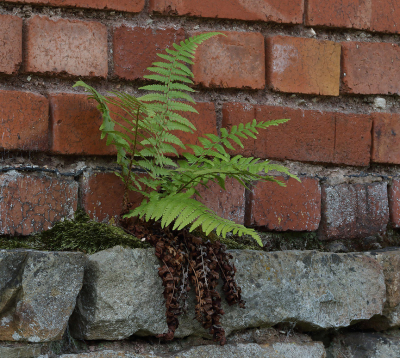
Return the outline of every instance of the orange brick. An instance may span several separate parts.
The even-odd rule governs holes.
[[[47,17],[35,16],[27,21],[26,48],[25,71],[30,72],[49,73],[54,74],[56,73],[76,76],[95,77],[107,77],[108,69],[107,40],[107,28],[102,23],[63,19],[53,20]]]
[[[373,123],[373,134],[372,157],[372,162],[394,164],[400,164],[400,142],[397,136],[400,135],[400,114],[380,113],[372,113]]]
[[[18,3],[31,4],[46,5],[64,7],[70,7],[85,8],[105,10],[113,10],[131,12],[140,12],[144,8],[145,0],[14,0],[11,2]]]
[[[0,73],[11,74],[17,72],[19,68],[22,61],[22,26],[23,22],[21,18],[15,16],[7,15],[0,15]]]
[[[199,102],[192,106],[200,113],[198,114],[190,112],[180,113],[183,116],[189,120],[197,129],[194,133],[178,131],[172,133],[176,135],[185,145],[188,144],[202,145],[197,138],[206,134],[213,134],[218,135],[217,130],[217,123],[216,116],[215,107],[214,103],[208,102]],[[193,152],[188,146],[185,150],[177,146],[178,153],[180,154],[184,152]]]
[[[339,27],[361,29],[369,29],[371,20],[372,0],[332,0],[328,1],[320,0],[308,0],[306,12],[306,20],[305,22],[307,26],[320,26]]]
[[[92,219],[101,222],[107,222],[113,218],[118,218],[123,208],[124,186],[122,180],[113,173],[97,173],[92,172],[84,174],[82,182],[82,204],[84,209]],[[140,204],[143,199],[141,194],[134,192],[129,192],[129,198],[130,202]]]
[[[48,100],[44,97],[35,93],[12,91],[0,91],[0,125],[2,133],[0,137],[0,148],[8,150],[44,151],[48,150],[49,135],[48,126],[48,119],[49,107]]]
[[[167,15],[194,16],[198,17],[221,18],[244,20],[265,21],[271,21],[281,23],[294,23],[298,24],[302,23],[304,7],[303,1],[295,0],[261,0],[257,1],[251,0],[221,0],[217,1],[209,0],[196,1],[190,0],[150,0],[150,10],[159,13]]]
[[[27,235],[49,229],[58,221],[65,218],[72,219],[74,212],[77,208],[78,198],[78,183],[72,179],[56,178],[45,175],[23,175],[15,171],[11,171],[0,175],[0,234],[5,235]]]
[[[284,36],[275,36],[267,39],[266,53],[267,61],[267,83],[273,90],[282,92],[314,94],[335,96],[339,96],[340,72],[340,44],[330,41],[323,41],[306,38],[300,38]]]
[[[172,28],[166,29],[157,29],[131,28],[123,25],[115,29],[114,28],[113,39],[114,74],[121,78],[132,80],[138,79],[149,73],[146,69],[155,61],[162,61],[157,55],[157,53],[163,53],[166,47],[171,47],[173,43],[178,43],[185,39],[185,34],[183,29],[176,30]]]
[[[196,55],[195,63],[193,69],[195,83],[207,87],[240,88],[244,88],[261,89],[265,87],[265,64],[264,37],[259,33],[231,32],[222,32],[227,36],[217,36],[210,39],[199,46]]]
[[[238,148],[237,153],[248,156],[283,160],[287,159],[308,162],[322,162],[339,164],[369,166],[370,158],[371,136],[371,120],[368,115],[358,114],[348,114],[333,112],[324,112],[275,106],[255,106],[237,103],[228,103],[223,106],[223,117],[222,126],[228,128],[234,125],[249,122],[254,118],[258,121],[265,121],[284,118],[290,118],[289,122],[260,131],[257,140],[252,139],[244,140],[245,150]]]
[[[385,233],[389,217],[387,183],[373,183],[371,184],[350,184],[328,185],[322,186],[322,217],[319,233],[320,239],[354,239],[367,237],[373,235]]]
[[[395,93],[399,94],[400,76],[398,69],[400,65],[400,46],[389,43],[373,43],[347,42],[342,44],[342,78],[343,82],[342,91],[346,93],[367,94],[388,94]]]
[[[287,187],[282,187],[275,183],[271,182],[258,182],[250,195],[251,212],[249,225],[266,227],[268,230],[285,231],[291,230],[296,231],[314,231],[318,229],[319,224],[321,217],[321,192],[318,180],[313,178],[301,178],[301,183],[293,179],[286,180],[281,177],[276,177],[285,183]]]

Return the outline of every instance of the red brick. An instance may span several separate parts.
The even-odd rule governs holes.
[[[216,116],[215,107],[214,103],[208,102],[199,102],[192,106],[198,111],[198,114],[190,112],[180,113],[183,116],[189,120],[197,129],[194,133],[178,131],[172,133],[176,135],[184,144],[191,144],[202,145],[197,138],[206,134],[211,134],[218,135],[217,128],[217,121]],[[193,152],[188,146],[185,150],[179,147],[176,147],[179,154],[186,152]]]
[[[314,94],[335,96],[339,96],[340,72],[340,55],[341,49],[340,44],[330,41],[323,41],[307,38],[300,38],[284,36],[274,36],[267,39],[266,43],[267,71],[267,83],[273,90],[282,92]]]
[[[68,7],[87,8],[104,10],[113,10],[131,12],[140,12],[144,8],[145,0],[12,0],[12,2],[17,3],[31,4],[46,5],[64,7]]]
[[[322,187],[322,217],[319,235],[323,239],[351,239],[362,238],[377,234],[384,233],[389,219],[388,194],[386,183],[373,183],[371,184],[341,184],[332,186],[328,185]]]
[[[400,135],[400,114],[380,113],[372,113],[373,123],[373,134],[372,157],[372,162],[381,163],[400,164],[400,142],[397,136]]]
[[[35,232],[46,230],[52,227],[54,223],[64,218],[72,219],[74,212],[77,208],[78,196],[78,183],[72,179],[56,178],[44,175],[23,175],[15,171],[11,171],[0,175],[0,234],[5,235],[28,235]]]
[[[124,186],[122,180],[113,173],[95,173],[92,172],[84,174],[82,182],[82,202],[84,210],[87,212],[92,219],[101,222],[108,222],[113,218],[117,218],[120,215],[123,208]],[[144,198],[141,194],[134,192],[129,192],[129,202],[140,204]]]
[[[12,91],[0,91],[0,125],[2,132],[0,139],[0,148],[8,150],[44,151],[48,150],[49,135],[48,126],[48,119],[49,107],[48,100],[44,97],[35,93]]]
[[[371,20],[372,0],[332,0],[328,1],[320,0],[308,0],[306,12],[306,20],[305,22],[307,26],[319,26],[340,27],[360,29],[369,29]]]
[[[150,11],[170,15],[190,16],[216,18],[222,18],[243,20],[264,21],[271,21],[281,23],[294,23],[298,24],[302,23],[304,8],[303,1],[295,0],[261,0],[257,1],[251,0],[221,0],[217,1],[209,0],[196,1],[190,0],[150,0]]]
[[[283,231],[293,230],[296,231],[314,231],[318,229],[321,216],[321,192],[318,180],[313,178],[301,178],[301,183],[293,179],[285,179],[282,177],[276,177],[285,183],[286,187],[279,186],[278,184],[271,182],[258,182],[250,195],[250,222],[246,224],[254,226],[262,226],[270,230]]]
[[[400,65],[400,46],[389,43],[373,43],[347,42],[342,44],[342,78],[343,82],[342,91],[346,93],[369,94],[383,94],[400,93],[400,73],[398,69]]]
[[[101,134],[99,128],[102,123],[102,118],[101,114],[97,108],[97,104],[93,101],[89,101],[87,95],[75,94],[60,93],[56,94],[50,94],[49,98],[50,102],[51,120],[51,134],[52,140],[51,149],[53,153],[75,155],[108,155],[117,154],[113,146],[106,146],[106,140],[99,139]]]
[[[124,25],[114,29],[113,38],[114,74],[124,79],[133,80],[143,77],[144,74],[149,74],[147,67],[151,66],[154,61],[163,61],[155,54],[164,52],[165,48],[171,47],[173,43],[178,43],[185,39],[185,34],[183,29],[176,30],[172,28],[164,29],[137,28],[131,28]]]
[[[22,26],[23,22],[21,18],[15,16],[5,15],[0,15],[0,73],[12,74],[18,71],[19,68],[22,61]]]
[[[371,30],[380,32],[399,33],[400,29],[400,9],[399,5],[397,1],[389,0],[372,0],[371,23]]]
[[[25,71],[30,72],[67,74],[66,75],[93,77],[107,77],[108,69],[107,40],[107,28],[102,23],[61,19],[55,20],[45,17],[35,16],[27,21],[26,46]]]
[[[195,62],[193,69],[195,83],[207,87],[240,88],[244,88],[261,89],[265,87],[265,62],[264,37],[259,33],[231,32],[222,32],[227,36],[217,36],[210,39],[205,42],[197,49]]]
[[[390,222],[391,222],[393,227],[396,228],[400,228],[400,180],[398,179],[394,179],[392,183],[389,187],[388,193],[389,197],[389,202]]]
[[[208,188],[201,186],[197,188],[202,198],[196,198],[201,202],[223,218],[231,220],[239,224],[244,224],[245,206],[245,188],[234,179],[228,178],[226,181],[224,191],[217,183],[210,183]]]
[[[243,141],[246,149],[243,150],[236,146],[238,154],[257,157],[283,160],[287,159],[308,162],[320,162],[351,165],[368,166],[370,161],[371,133],[371,120],[368,115],[358,114],[348,114],[332,112],[325,112],[297,109],[287,107],[269,106],[257,106],[235,103],[228,103],[223,105],[223,117],[222,126],[228,128],[234,125],[249,122],[254,118],[258,121],[265,121],[284,118],[291,119],[286,123],[259,131],[258,140],[250,139]]]

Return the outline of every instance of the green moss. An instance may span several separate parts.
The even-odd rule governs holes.
[[[119,245],[134,248],[148,248],[150,245],[126,233],[120,228],[108,224],[92,221],[84,211],[78,209],[73,220],[66,220],[56,223],[52,229],[39,233],[30,236],[25,239],[11,238],[0,239],[0,248],[4,249],[27,248],[50,251],[81,251],[90,254]]]

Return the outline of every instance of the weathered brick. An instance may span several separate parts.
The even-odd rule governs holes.
[[[196,198],[201,202],[223,218],[231,220],[239,224],[244,224],[245,206],[245,188],[232,178],[226,178],[225,189],[224,191],[217,183],[210,183],[208,188],[201,186],[197,188],[202,198]]]
[[[400,93],[399,87],[400,81],[400,73],[398,69],[400,65],[400,49],[398,45],[387,43],[373,43],[351,42],[342,43],[342,91],[346,93],[369,94],[381,94]]]
[[[35,16],[27,21],[25,71],[30,72],[67,74],[68,75],[92,77],[107,77],[108,69],[107,42],[107,29],[105,25],[95,22],[61,19],[55,20],[45,17]]]
[[[120,215],[123,208],[124,186],[122,180],[113,173],[99,173],[89,172],[84,174],[82,181],[82,204],[84,209],[92,219],[101,222],[107,222],[113,218],[116,218]],[[140,204],[143,199],[141,194],[134,192],[129,192],[129,202]]]
[[[370,29],[374,31],[394,33],[400,33],[400,8],[397,2],[392,0],[372,0],[371,19],[371,24]]]
[[[18,3],[31,4],[46,5],[64,7],[70,7],[85,8],[105,10],[113,10],[129,12],[140,12],[144,8],[145,0],[14,0],[11,2]]]
[[[49,229],[58,221],[64,218],[72,219],[74,212],[77,208],[78,198],[78,183],[72,179],[56,178],[44,175],[23,175],[15,171],[11,171],[0,175],[0,234],[5,235],[14,235],[16,234],[25,235]]]
[[[195,83],[207,87],[240,88],[244,88],[261,89],[265,87],[265,62],[264,37],[259,33],[231,32],[222,32],[227,36],[217,36],[212,38],[201,45],[197,48],[195,63],[193,66],[194,79]]]
[[[388,193],[389,195],[389,203],[390,221],[395,228],[400,228],[400,179],[394,179],[392,183],[389,187]]]
[[[339,96],[340,72],[340,55],[341,49],[340,44],[330,41],[323,41],[307,38],[301,38],[285,36],[274,36],[267,39],[266,44],[267,72],[267,84],[275,91],[324,95]]]
[[[361,114],[348,114],[333,112],[324,112],[283,107],[234,103],[228,103],[223,105],[223,117],[222,126],[228,128],[235,125],[248,122],[254,118],[258,121],[265,121],[283,118],[290,118],[289,122],[260,131],[256,140],[252,139],[244,140],[245,149],[243,150],[236,146],[236,152],[246,156],[284,160],[288,159],[309,162],[322,162],[340,164],[365,166],[369,165],[370,159],[371,135],[371,121],[370,116]]]
[[[19,68],[22,61],[22,26],[23,22],[21,18],[15,16],[7,15],[0,15],[0,73],[11,74],[17,72]]]
[[[56,94],[50,94],[49,98],[50,102],[51,122],[51,136],[52,138],[51,149],[53,153],[75,155],[110,155],[117,154],[113,146],[106,146],[106,140],[101,140],[99,128],[102,123],[102,117],[94,101],[88,101],[88,95],[61,93]]]
[[[163,52],[167,47],[171,47],[173,43],[178,43],[185,39],[185,34],[183,29],[176,30],[172,28],[162,29],[138,28],[140,27],[131,28],[125,25],[122,25],[115,29],[113,35],[114,74],[124,79],[133,80],[141,78],[146,74],[151,74],[146,70],[153,62],[161,60],[156,54]]]
[[[263,226],[270,230],[283,231],[293,230],[296,231],[314,231],[318,229],[321,216],[321,192],[318,180],[313,178],[301,178],[301,183],[293,179],[285,179],[282,177],[276,177],[285,183],[286,187],[279,186],[278,184],[271,182],[258,182],[250,195],[250,217],[245,219],[250,220],[247,224],[254,226]]]
[[[199,136],[203,136],[206,134],[211,134],[218,135],[217,130],[217,121],[214,103],[210,102],[199,102],[192,106],[198,111],[198,114],[190,112],[179,113],[186,118],[195,126],[197,130],[192,133],[179,131],[171,132],[174,134],[185,144],[192,144],[201,145],[198,139]],[[190,148],[183,149],[178,146],[176,148],[179,154],[186,152],[193,152]]]
[[[14,91],[0,91],[0,125],[2,133],[0,137],[0,148],[8,150],[44,151],[48,150],[49,137],[48,124],[48,119],[49,107],[48,100],[44,97],[34,93]]]
[[[362,29],[369,29],[371,20],[372,0],[332,0],[328,1],[318,0],[308,0],[307,4],[305,24],[309,26],[319,26],[340,27]]]
[[[221,0],[217,1],[209,0],[196,1],[190,0],[150,0],[150,11],[170,15],[190,16],[216,18],[239,19],[237,20],[271,21],[281,23],[302,23],[304,8],[303,1],[295,0],[261,0],[257,1],[251,0]]]
[[[97,108],[97,104],[93,101],[88,99],[87,95],[62,93],[58,93],[49,95],[51,114],[51,136],[52,138],[51,149],[53,153],[75,155],[117,155],[114,146],[106,146],[106,141],[100,139],[100,133],[99,128],[102,123],[102,117]],[[183,115],[191,121],[198,130],[193,133],[178,132],[174,134],[181,139],[184,144],[199,144],[197,137],[208,133],[217,134],[215,107],[213,103],[202,103],[200,102],[193,106],[200,113],[184,113]],[[118,111],[122,114],[115,106],[110,106],[111,111]],[[121,121],[117,115],[111,116],[117,121]],[[184,152],[184,150],[177,146],[178,153]],[[121,128],[116,126],[115,130],[121,130]],[[185,151],[190,151],[188,146]]]
[[[319,235],[323,239],[349,239],[362,238],[385,232],[387,224],[389,220],[388,193],[386,183],[374,183],[370,184],[350,184],[328,185],[322,186],[322,217]]]
[[[400,142],[397,137],[400,133],[400,114],[382,113],[373,113],[372,116],[373,120],[372,147],[372,162],[381,163],[400,164]]]

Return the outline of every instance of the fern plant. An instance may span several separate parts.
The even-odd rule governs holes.
[[[234,126],[229,131],[222,127],[220,137],[210,133],[198,138],[201,145],[185,144],[175,135],[176,131],[193,132],[197,128],[181,113],[188,112],[198,113],[192,106],[195,102],[189,93],[195,92],[191,87],[193,74],[188,65],[192,65],[198,45],[215,35],[224,35],[216,32],[210,32],[194,36],[178,44],[173,44],[173,49],[166,49],[166,53],[158,55],[163,61],[153,63],[148,69],[152,74],[144,77],[156,83],[139,88],[149,93],[137,98],[126,93],[112,92],[113,96],[106,97],[97,92],[94,88],[81,81],[77,82],[74,87],[81,86],[90,92],[90,98],[98,102],[98,107],[103,116],[103,122],[100,128],[102,138],[106,137],[108,145],[114,145],[117,150],[117,161],[123,170],[118,175],[125,184],[125,194],[124,203],[127,204],[128,192],[132,190],[142,194],[144,199],[140,206],[129,212],[126,217],[138,216],[146,220],[161,220],[162,228],[173,224],[173,229],[181,229],[190,225],[190,232],[199,227],[208,235],[214,228],[217,234],[224,237],[229,232],[240,235],[250,235],[262,246],[261,240],[255,230],[222,218],[202,203],[194,199],[195,195],[199,196],[198,186],[207,186],[214,181],[224,190],[226,178],[233,178],[246,188],[252,181],[271,181],[283,186],[284,184],[267,173],[277,171],[297,179],[285,167],[257,158],[246,158],[240,155],[231,156],[227,150],[234,150],[233,143],[243,148],[242,139],[255,138],[259,130],[285,123],[289,119],[283,119],[259,122],[255,121]],[[176,147],[192,149],[179,156]],[[147,175],[138,175],[134,168],[141,168]]]

